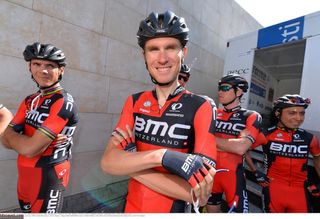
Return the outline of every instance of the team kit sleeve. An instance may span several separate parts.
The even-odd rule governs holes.
[[[9,126],[13,128],[15,132],[19,132],[18,133],[24,130],[25,119],[26,113],[26,100],[24,100],[20,105],[14,117],[10,123],[9,122]]]
[[[56,101],[52,105],[50,109],[49,115],[48,117],[38,129],[40,131],[47,135],[47,136],[53,140],[57,137],[57,135],[61,132],[68,122],[71,117],[74,116],[74,111],[75,107],[74,103],[68,101],[63,98],[61,98]]]
[[[316,136],[313,136],[313,137],[310,144],[310,151],[313,156],[320,156],[320,148],[319,141]]]
[[[206,161],[212,166],[215,166],[217,155],[216,143],[214,133],[214,125],[215,123],[213,115],[213,109],[211,105],[206,101],[205,103],[200,106],[196,113],[194,120],[195,138],[194,153],[202,155],[210,159]]]
[[[261,129],[261,125],[262,119],[259,113],[254,112],[256,113],[252,113],[247,119],[246,125],[246,129],[249,133],[246,137],[254,144],[259,134]]]
[[[260,146],[260,145],[264,145],[267,144],[267,139],[263,131],[260,131],[258,135],[255,140],[255,141],[251,146],[251,147],[249,148],[254,149]]]

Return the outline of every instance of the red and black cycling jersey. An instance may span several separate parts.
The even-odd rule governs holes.
[[[43,167],[60,163],[66,160],[68,160],[71,155],[72,139],[78,120],[78,112],[77,107],[71,95],[65,91],[62,87],[59,86],[54,88],[49,89],[42,93],[38,92],[27,97],[25,99],[20,105],[18,110],[15,116],[8,126],[12,127],[17,132],[22,132],[24,135],[31,136],[38,130],[42,132],[54,141],[52,142],[43,153],[31,158],[21,155],[18,158],[18,165],[29,167]],[[55,144],[55,139],[59,133],[67,136],[69,140],[59,145]],[[36,109],[31,109],[31,105],[37,105]]]
[[[249,212],[248,198],[246,190],[246,185],[243,166],[243,156],[225,151],[218,151],[217,156],[217,169],[228,169],[228,173],[216,174],[212,190],[212,195],[208,201],[208,205],[220,205],[222,200],[222,196],[224,192],[229,208],[236,202],[234,212]],[[231,110],[218,108],[217,113],[216,130],[215,136],[223,139],[236,138],[240,137],[240,132],[246,129],[248,133],[247,138],[252,142],[254,142],[259,133],[262,118],[257,112],[244,109],[239,106]],[[234,147],[239,147],[235,143]]]
[[[304,182],[307,178],[307,173],[308,157],[310,152],[314,156],[320,156],[320,149],[318,139],[312,134],[302,129],[288,131],[284,129],[274,126],[260,133],[256,143],[255,142],[254,147],[262,145],[264,154],[265,168],[266,168],[268,177],[274,180],[280,181],[289,185],[303,186]]]
[[[164,106],[160,108],[157,98],[156,91],[145,91],[128,97],[124,106],[119,122],[117,126],[125,130],[128,124],[134,131],[137,151],[144,151],[164,148],[181,152],[202,154],[213,160],[216,160],[216,146],[214,132],[213,109],[209,102],[205,99],[186,90],[180,86],[168,98]],[[129,190],[127,198],[126,212],[184,212],[184,203],[180,203],[179,207],[177,207],[178,200],[167,197],[147,188],[147,187],[132,178],[129,184]],[[164,172],[167,172],[163,167],[158,167],[154,169]]]
[[[246,137],[254,144],[255,140],[259,133],[262,119],[259,113],[249,110],[242,108],[238,107],[230,111],[226,111],[225,109],[218,108],[217,112],[216,131],[215,136],[226,139],[231,138],[239,138],[240,132],[245,129],[250,133]],[[228,152],[224,151],[218,151],[217,166],[223,168],[227,168],[231,170],[236,170],[238,164],[242,164],[243,160],[243,156]],[[235,144],[234,147],[238,147]]]

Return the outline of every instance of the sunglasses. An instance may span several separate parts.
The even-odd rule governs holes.
[[[218,85],[218,90],[221,91],[226,92],[232,89],[233,87],[232,86],[224,85],[220,85],[219,87]]]
[[[179,75],[178,78],[178,80],[184,80],[182,81],[187,82],[189,78],[189,77],[183,75]]]

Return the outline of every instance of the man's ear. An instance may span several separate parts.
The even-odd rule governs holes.
[[[146,54],[144,49],[142,49],[141,53],[145,62],[146,62]]]
[[[185,59],[187,56],[188,52],[188,48],[187,47],[183,47],[182,49],[183,55],[182,59]]]
[[[236,94],[237,97],[239,97],[243,95],[244,94],[242,90],[243,89],[236,88],[234,89],[237,89]]]
[[[65,74],[64,73],[65,68],[66,67],[63,66],[59,67],[60,76],[61,75]]]
[[[278,118],[280,116],[280,112],[278,108],[275,112],[275,116]]]

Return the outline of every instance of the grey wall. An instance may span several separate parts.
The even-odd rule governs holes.
[[[27,44],[37,41],[54,44],[65,51],[68,63],[63,81],[63,85],[74,97],[80,109],[80,123],[77,130],[74,142],[71,178],[67,194],[73,194],[100,187],[123,178],[105,175],[100,171],[99,162],[109,135],[117,120],[126,97],[133,92],[152,88],[145,68],[140,49],[137,45],[136,34],[139,22],[147,16],[153,10],[160,12],[170,9],[179,15],[185,17],[190,30],[189,55],[186,59],[186,63],[192,66],[192,76],[188,88],[197,93],[206,94],[217,100],[216,85],[218,80],[222,74],[227,39],[260,28],[259,24],[233,0],[23,0],[0,0],[0,101],[14,112],[22,100],[26,95],[36,91],[35,85],[30,78],[26,63],[22,57],[22,52]],[[9,208],[17,206],[16,191],[16,185],[17,173],[15,163],[16,153],[0,148],[0,209]]]

